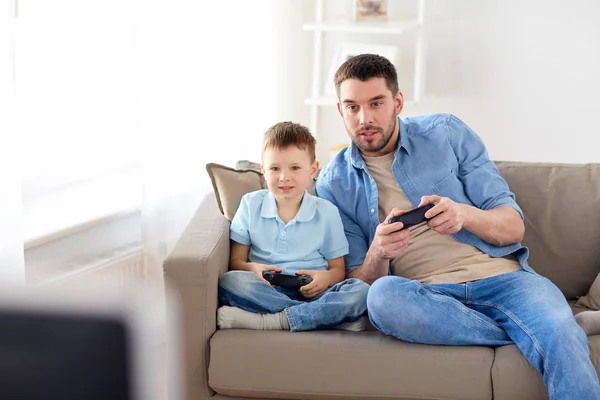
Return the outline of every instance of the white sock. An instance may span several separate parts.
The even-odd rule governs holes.
[[[333,329],[341,330],[356,331],[356,332],[360,331],[364,331],[366,327],[366,317],[364,316],[360,316],[356,321],[343,323],[334,327]]]
[[[600,334],[600,311],[583,311],[575,316],[576,321],[586,333],[588,336],[591,335]]]
[[[222,329],[243,329],[266,330],[290,330],[287,317],[283,311],[275,314],[264,314],[248,312],[237,307],[223,306],[217,310],[217,325]]]

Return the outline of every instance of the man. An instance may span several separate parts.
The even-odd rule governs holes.
[[[443,345],[503,345],[515,343],[533,366],[542,374],[551,399],[600,399],[600,386],[596,372],[590,360],[586,334],[577,324],[563,295],[549,280],[535,273],[527,263],[528,249],[520,244],[524,234],[523,215],[507,185],[490,159],[480,138],[459,119],[451,115],[436,114],[398,119],[404,103],[394,66],[384,57],[366,54],[352,57],[340,67],[335,76],[339,112],[353,143],[332,160],[317,179],[316,194],[338,205],[351,251],[345,258],[348,277],[358,278],[372,285],[367,298],[368,317],[378,330],[408,342]],[[429,222],[404,230],[400,222],[389,224],[387,219],[428,203],[436,205],[426,213]]]

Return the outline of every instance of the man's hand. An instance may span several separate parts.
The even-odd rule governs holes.
[[[312,280],[309,284],[302,286],[299,290],[302,295],[307,298],[313,298],[324,292],[326,290],[331,286],[331,276],[330,271],[298,270],[300,271],[296,271],[296,275],[306,275],[311,276]]]
[[[464,227],[466,211],[463,204],[457,203],[447,197],[442,197],[435,195],[430,196],[423,196],[418,207],[431,203],[436,203],[436,205],[425,214],[426,218],[431,218],[427,224],[430,228],[439,233],[444,235],[448,235],[456,233]]]
[[[257,263],[250,262],[248,265],[249,270],[254,273],[258,276],[259,280],[269,285],[270,286],[274,286],[269,282],[263,278],[262,273],[263,271],[267,271],[272,270],[277,272],[281,272],[282,270],[281,268],[274,266]]]
[[[408,239],[411,232],[407,229],[402,229],[403,225],[400,221],[389,225],[388,220],[393,217],[404,214],[407,210],[401,210],[394,208],[384,221],[377,226],[375,235],[372,243],[369,249],[370,254],[380,259],[392,259],[401,255],[406,249],[408,245]]]

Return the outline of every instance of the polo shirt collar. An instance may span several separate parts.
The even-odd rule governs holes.
[[[306,222],[311,220],[315,215],[317,207],[317,198],[311,195],[305,190],[299,211],[294,219],[300,222]],[[261,211],[261,216],[265,218],[277,218],[277,204],[274,196],[269,190],[263,201]]]

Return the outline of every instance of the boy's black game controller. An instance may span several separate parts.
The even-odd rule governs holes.
[[[262,274],[263,278],[265,279],[273,285],[278,286],[285,288],[299,288],[313,281],[309,275],[286,275],[272,270],[270,271],[263,271]]]
[[[413,226],[430,219],[425,217],[425,213],[436,205],[430,203],[423,206],[416,208],[405,213],[401,215],[390,218],[387,223],[391,224],[397,222],[403,222],[403,229]]]

